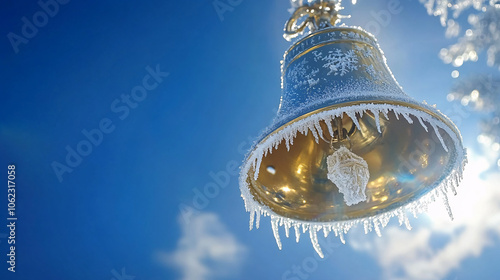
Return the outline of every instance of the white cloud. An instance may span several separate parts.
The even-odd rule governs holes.
[[[408,231],[404,228],[392,226],[382,232],[382,238],[362,237],[358,235],[353,235],[350,243],[355,250],[368,252],[376,258],[384,272],[384,279],[441,279],[460,266],[461,262],[467,258],[480,256],[484,248],[492,243],[495,235],[500,237],[500,189],[497,184],[500,180],[500,173],[488,174],[483,178],[479,175],[488,167],[483,159],[471,155],[457,196],[449,199],[455,217],[455,221],[450,221],[443,206],[437,203],[431,206],[427,218],[422,217],[425,223],[415,224],[412,231]],[[439,236],[439,246],[435,245],[436,236]]]
[[[243,260],[246,250],[226,228],[217,215],[212,213],[202,213],[194,216],[187,222],[180,217],[179,220],[182,230],[182,235],[178,242],[176,251],[169,253],[158,253],[159,260],[169,266],[177,268],[181,273],[183,280],[203,280],[230,275],[236,272]]]

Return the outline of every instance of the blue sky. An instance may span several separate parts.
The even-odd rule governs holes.
[[[476,140],[479,116],[471,113],[457,122],[472,157],[472,168],[452,205],[456,212],[453,224],[443,218],[443,208],[440,204],[427,215],[411,220],[414,229],[409,232],[392,222],[381,238],[352,231],[345,245],[331,235],[326,243],[332,252],[319,262],[307,237],[297,244],[293,238],[283,240],[283,250],[279,252],[272,235],[269,218],[263,218],[260,229],[248,232],[248,219],[233,171],[241,162],[251,142],[269,123],[277,110],[280,96],[280,61],[289,44],[282,36],[283,26],[288,17],[289,1],[232,1],[234,7],[220,15],[211,1],[74,1],[63,2],[38,30],[14,46],[9,40],[8,33],[23,34],[24,16],[29,22],[43,8],[35,1],[8,2],[2,10],[0,50],[1,57],[0,168],[16,164],[16,273],[7,272],[7,227],[0,226],[0,279],[125,279],[148,280],[171,279],[306,279],[382,279],[393,278],[412,279],[421,271],[431,278],[456,279],[495,279],[496,261],[500,256],[500,219],[494,210],[500,210],[500,195],[496,189],[499,172],[484,173],[490,163]],[[451,44],[437,18],[430,17],[418,1],[400,0],[401,10],[386,22],[377,21],[376,13],[387,8],[388,1],[362,1],[353,6],[347,3],[345,13],[353,16],[346,24],[373,27],[393,73],[408,94],[436,105],[444,112],[454,109],[445,97],[455,81],[450,74],[454,67],[443,63],[438,57],[439,50]],[[487,65],[483,53],[478,62],[465,64],[459,69],[461,77],[477,73],[498,73]],[[7,189],[4,185],[0,208],[2,223],[7,224]],[[212,197],[201,199],[196,195],[208,185],[217,186]],[[88,155],[67,160],[69,151],[79,149]],[[310,271],[301,276],[293,273],[293,267],[305,265]],[[85,146],[86,134],[92,134],[96,144]],[[55,173],[54,165],[67,167]],[[193,216],[184,215],[197,207]]]

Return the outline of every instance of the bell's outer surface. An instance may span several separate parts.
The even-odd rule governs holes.
[[[318,230],[333,231],[343,240],[343,234],[353,225],[363,223],[366,232],[373,230],[380,234],[379,227],[384,227],[392,216],[398,216],[400,222],[410,228],[405,212],[421,213],[436,197],[442,197],[447,205],[447,193],[454,192],[461,179],[466,156],[459,131],[449,119],[433,107],[416,101],[404,93],[387,66],[385,58],[374,37],[360,28],[352,27],[335,27],[315,32],[296,42],[285,54],[282,63],[282,94],[278,113],[274,121],[261,135],[244,162],[240,175],[240,188],[246,209],[250,214],[250,229],[256,221],[257,228],[261,215],[270,216],[274,235],[280,249],[281,245],[278,232],[279,225],[284,225],[287,235],[290,228],[294,228],[298,239],[298,227],[303,227],[303,231],[309,230],[312,243],[318,254],[322,255],[316,236]],[[333,184],[325,181],[325,160],[332,147],[324,139],[334,135],[332,124],[335,118],[342,118],[342,123],[359,132],[353,134],[350,141],[354,142],[353,152],[365,158],[370,169],[371,177],[367,188],[369,199],[366,203],[347,207]],[[415,151],[422,149],[422,143],[439,143],[443,147],[433,148],[435,152],[423,153],[417,161],[423,165],[407,169],[401,159],[415,157]]]
[[[375,39],[364,31],[352,28],[332,28],[313,33],[294,44],[285,54],[282,63],[282,96],[278,118],[287,116],[294,119],[294,113],[300,115],[319,108],[348,101],[363,99],[383,99],[392,98],[408,100],[408,96],[403,92],[385,63],[385,59]]]
[[[416,101],[405,93],[395,79],[386,63],[386,59],[375,38],[361,28],[351,27],[336,27],[318,31],[309,35],[292,45],[285,54],[282,63],[282,94],[279,109],[274,122],[265,132],[262,137],[284,124],[300,116],[318,109],[337,104],[363,100],[370,101],[374,100],[399,101],[416,105],[438,113],[436,109]]]

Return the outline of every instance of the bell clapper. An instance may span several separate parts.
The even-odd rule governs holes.
[[[334,120],[337,128],[336,133],[331,139],[332,150],[335,152],[327,157],[327,165],[328,169],[327,178],[331,181],[338,187],[339,192],[343,194],[345,203],[349,206],[354,205],[367,200],[367,197],[365,193],[370,176],[367,162],[361,157],[350,151],[351,143],[349,136],[349,132],[343,128],[342,119],[337,116]],[[350,134],[352,135],[353,130],[351,129]]]

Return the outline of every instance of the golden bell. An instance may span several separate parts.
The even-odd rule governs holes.
[[[408,210],[415,215],[425,210],[428,204],[440,196],[452,216],[446,199],[449,193],[456,193],[455,189],[461,179],[466,156],[459,131],[449,119],[432,106],[416,101],[403,92],[387,65],[384,55],[374,37],[360,28],[327,26],[316,30],[293,44],[285,54],[282,63],[282,94],[278,113],[272,125],[266,129],[247,156],[241,170],[240,187],[246,210],[250,213],[250,230],[255,220],[258,228],[261,215],[270,216],[274,235],[280,248],[279,226],[283,226],[288,238],[290,229],[295,231],[297,242],[301,232],[308,231],[314,247],[319,255],[323,256],[318,243],[317,231],[323,230],[325,237],[331,230],[344,241],[343,235],[354,225],[362,223],[366,232],[374,230],[380,235],[380,229],[386,225],[391,217],[395,216],[410,229],[406,214]],[[286,34],[293,34],[288,27],[293,25],[288,22]],[[297,27],[298,32],[302,32],[304,27]]]

